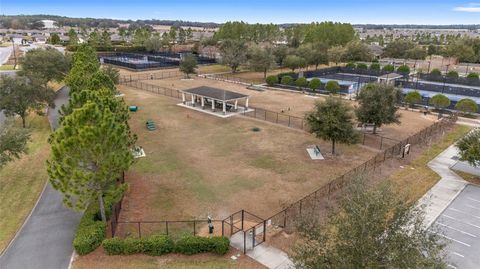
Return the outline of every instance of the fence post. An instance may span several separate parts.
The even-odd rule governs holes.
[[[141,227],[140,222],[137,222],[138,226],[139,239],[140,237],[141,239]]]
[[[170,234],[169,233],[168,225],[168,221],[165,221],[166,227],[166,235]]]
[[[267,241],[266,240],[266,220],[264,220],[263,223],[263,242]]]
[[[244,211],[242,208],[241,221],[241,228],[243,231],[244,227]]]
[[[300,217],[302,214],[302,204],[303,200],[304,199],[300,200],[299,209]]]
[[[246,234],[247,233],[243,232],[244,236],[244,255],[246,252]]]
[[[233,217],[234,216],[230,215],[230,221],[231,231],[230,236],[234,235],[233,234]]]
[[[222,220],[222,236],[224,236],[224,220]]]
[[[252,228],[252,250],[255,246],[255,239],[256,235],[255,226]]]
[[[196,220],[193,220],[193,234],[195,237],[196,233]]]
[[[383,143],[383,136],[381,136],[380,147],[380,149],[382,149]]]

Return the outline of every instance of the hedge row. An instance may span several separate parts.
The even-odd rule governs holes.
[[[226,254],[229,249],[229,239],[225,237],[211,237],[185,236],[174,242],[168,235],[155,235],[143,238],[131,238],[123,239],[117,238],[105,239],[102,244],[105,251],[108,255],[126,255],[143,253],[152,256],[157,256],[174,252],[189,255],[206,252],[210,252],[222,255]]]
[[[85,255],[93,251],[100,246],[102,242],[106,237],[106,230],[107,224],[101,220],[98,203],[94,202],[86,209],[77,229],[75,235],[73,242],[73,246],[76,252],[80,255]],[[104,196],[105,212],[108,219],[112,212],[112,206],[120,200],[128,185],[124,184],[114,191],[109,191]]]

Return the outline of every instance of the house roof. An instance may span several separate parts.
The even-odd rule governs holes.
[[[210,87],[205,86],[201,86],[199,87],[193,88],[181,91],[183,92],[192,94],[223,101],[226,101],[238,99],[249,97],[248,95],[241,94],[239,93],[221,89]]]

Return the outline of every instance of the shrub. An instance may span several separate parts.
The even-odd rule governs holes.
[[[478,80],[479,78],[479,74],[474,72],[472,72],[468,74],[467,77],[467,78],[471,79],[475,79]]]
[[[455,108],[456,109],[465,113],[475,113],[478,111],[478,107],[477,103],[473,100],[468,98],[463,98],[465,99],[462,99],[456,103]]]
[[[262,130],[258,127],[253,127],[251,130],[254,132],[258,132]]]
[[[230,243],[229,239],[225,237],[213,237],[209,238],[211,249],[211,251],[217,254],[222,255],[226,254],[229,250],[229,247]]]
[[[422,101],[422,97],[420,93],[417,91],[412,91],[408,93],[407,93],[404,100],[405,100],[406,104],[407,103],[411,106],[415,104],[417,104],[421,102]]]
[[[458,78],[459,76],[458,72],[454,70],[452,70],[447,73],[447,77],[454,78]]]
[[[321,85],[321,83],[320,79],[317,78],[313,78],[310,82],[308,86],[313,90],[319,89]]]
[[[268,76],[266,79],[266,83],[270,86],[273,86],[278,83],[278,77],[274,75],[270,75],[272,76]]]
[[[291,85],[293,82],[293,78],[291,76],[287,75],[286,75],[282,77],[281,80],[281,84],[286,85]]]
[[[116,238],[107,239],[103,240],[102,245],[107,255],[128,255],[142,253],[153,256],[158,256],[172,252],[174,248],[174,244],[172,239],[165,235],[154,235],[148,237],[139,239],[135,238],[128,238],[124,239]]]
[[[440,70],[436,68],[435,68],[431,70],[430,75],[437,76],[441,76],[442,74]]]
[[[95,250],[99,246],[101,245],[106,236],[106,223],[102,222],[100,217],[99,208],[97,203],[92,203],[85,211],[76,231],[73,242],[73,246],[76,252],[80,255],[85,255]],[[113,191],[108,191],[104,197],[105,211],[107,218],[110,218],[112,205],[119,201],[128,186],[124,184]]]
[[[356,66],[356,64],[352,62],[348,62],[350,63],[347,63],[345,67],[350,68],[355,68]]]
[[[222,255],[227,253],[229,249],[229,239],[225,237],[214,237],[208,238],[188,235],[179,239],[175,244],[175,252],[181,253],[183,254],[190,255],[205,252],[211,252]]]
[[[340,90],[340,86],[338,82],[334,80],[331,80],[326,83],[325,88],[327,90],[331,93],[334,94],[338,93]]]
[[[358,63],[356,66],[357,69],[368,69],[368,66],[364,63]]]
[[[144,253],[148,255],[155,256],[157,256],[165,254],[170,253],[174,250],[174,244],[173,240],[169,237],[165,235],[154,235],[149,237],[144,240]]]
[[[435,107],[437,109],[442,109],[447,107],[450,106],[450,101],[448,97],[442,94],[436,94],[430,99],[429,103]]]
[[[402,65],[397,68],[397,72],[402,73],[408,73],[406,74],[410,73],[410,68],[406,65]]]
[[[393,72],[395,69],[393,65],[389,64],[388,64],[384,66],[382,70],[385,71],[389,72]]]
[[[76,252],[80,255],[84,255],[89,253],[95,250],[102,242],[102,241],[106,236],[106,223],[99,221],[96,217],[98,210],[98,206],[90,206],[85,212],[80,222],[76,232],[75,237],[73,241],[73,245]]]
[[[380,64],[379,63],[375,63],[375,62],[370,65],[370,70],[380,70],[381,68]]]
[[[184,236],[178,240],[175,244],[175,252],[188,255],[191,255],[199,253],[206,252],[210,251],[210,248],[209,239],[195,236]]]
[[[295,82],[296,86],[300,87],[304,87],[308,85],[308,84],[307,80],[303,77],[298,78]]]

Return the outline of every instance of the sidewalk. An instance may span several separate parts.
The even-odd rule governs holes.
[[[468,183],[459,176],[449,169],[458,161],[453,158],[458,152],[455,146],[453,144],[441,153],[434,159],[427,164],[434,171],[441,176],[441,180],[430,189],[418,202],[418,206],[424,206],[425,214],[425,218],[424,222],[427,228],[429,227],[443,211],[465,187]]]
[[[251,236],[247,236],[246,240],[247,250],[246,255],[250,257],[268,268],[273,269],[294,269],[293,262],[289,258],[286,253],[265,243],[259,245],[252,249],[252,241]],[[243,251],[244,238],[243,237],[243,232],[238,232],[230,238],[231,242],[231,246]]]

